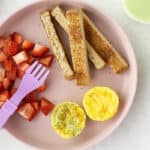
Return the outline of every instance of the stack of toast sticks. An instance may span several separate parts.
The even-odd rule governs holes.
[[[76,78],[78,86],[79,85],[88,85],[90,82],[90,76],[88,58],[94,65],[96,69],[102,69],[105,65],[106,64],[110,66],[113,70],[115,73],[119,73],[123,71],[128,68],[128,65],[124,59],[110,43],[104,36],[102,33],[91,20],[82,9],[72,9],[68,10],[65,12],[60,6],[56,6],[52,11],[45,11],[41,12],[40,16],[50,44],[52,48],[56,58],[63,72],[65,78],[70,80],[71,79]],[[69,37],[70,47],[72,59],[73,66],[73,70],[69,63],[62,43],[61,43],[54,25],[52,21],[52,17],[54,17],[61,27],[65,30]]]

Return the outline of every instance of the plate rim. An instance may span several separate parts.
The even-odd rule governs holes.
[[[75,150],[83,150],[88,148],[102,141],[107,137],[111,135],[113,131],[115,131],[121,124],[125,118],[128,114],[128,113],[131,108],[132,104],[133,104],[136,93],[138,81],[138,68],[136,56],[134,49],[126,33],[113,17],[112,17],[102,10],[99,10],[99,7],[97,6],[90,5],[89,3],[81,0],[77,2],[76,0],[71,0],[72,2],[86,5],[93,9],[94,9],[102,14],[107,17],[107,19],[111,21],[117,28],[120,34],[122,34],[128,43],[130,47],[133,57],[134,61],[135,72],[134,77],[135,77],[134,81],[135,81],[133,89],[132,95],[129,99],[130,102],[126,108],[126,111],[123,112],[121,116],[118,120],[116,124],[110,131],[106,132],[106,133],[103,137],[99,138],[95,138],[88,143],[89,144],[84,145],[79,148],[75,148]],[[10,19],[24,9],[33,5],[33,6],[37,4],[42,2],[46,2],[48,0],[35,0],[37,1],[32,1],[20,7],[11,13],[6,18],[2,19],[2,22],[0,24],[0,28]],[[9,132],[8,130],[4,128],[4,131],[9,134],[9,136],[13,137],[13,139],[14,139],[20,143],[21,143],[26,146],[33,148],[37,148],[35,149],[40,150],[42,149],[36,146],[31,144],[32,143],[27,143],[21,140],[17,137]],[[58,0],[58,2],[70,2],[70,0]]]

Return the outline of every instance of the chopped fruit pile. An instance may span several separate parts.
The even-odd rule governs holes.
[[[49,54],[49,48],[45,46],[39,44],[35,44],[35,43],[29,40],[23,38],[19,33],[15,32],[14,33],[10,35],[7,37],[0,37],[0,109],[6,101],[17,91],[17,90],[18,89],[13,87],[15,82],[17,78],[21,80],[25,72],[35,60],[37,60],[42,64],[47,67],[50,67],[51,64],[53,59],[53,54]],[[37,112],[41,110],[41,111],[44,115],[48,115],[51,110],[52,110],[54,106],[55,105],[46,99],[47,98],[41,97],[43,98],[38,98],[38,94],[43,92],[46,90],[46,86],[47,85],[43,84],[36,90],[27,95],[23,100],[19,107],[17,111],[21,116],[30,121],[36,116]]]

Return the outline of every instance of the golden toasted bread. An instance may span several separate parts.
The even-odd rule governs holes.
[[[94,65],[96,69],[102,69],[104,67],[105,63],[103,59],[101,58],[99,54],[97,54],[97,53],[94,49],[87,40],[86,42],[86,45],[88,53],[88,56],[91,61]],[[66,32],[68,33],[68,27],[66,18],[65,13],[65,12],[60,6],[56,6],[52,11],[51,15],[52,13],[52,15],[55,19]]]
[[[88,62],[86,46],[85,36],[83,22],[82,14],[80,10],[75,10],[75,9],[73,10],[68,10],[66,13],[66,17],[68,24],[68,29],[69,37],[71,52],[72,59],[74,71],[75,72],[75,76],[77,80],[77,84],[82,85],[88,85],[90,82],[89,66]]]
[[[89,58],[94,65],[97,70],[101,69],[105,66],[105,62],[103,60],[95,50],[89,43],[89,42],[86,41],[86,44],[88,55]]]
[[[96,26],[88,16],[82,11],[84,23],[84,26],[86,37],[87,40],[102,57],[113,70],[114,72],[118,73],[128,68],[128,64],[126,62],[123,57],[121,57],[119,53],[117,51],[110,43],[102,33]]]
[[[68,79],[72,79],[74,74],[70,66],[66,56],[65,53],[64,49],[57,34],[54,26],[51,20],[51,16],[49,11],[45,11],[40,14],[41,20],[42,22],[47,35],[48,39],[49,42],[55,55],[62,70],[65,78]]]
[[[51,14],[60,25],[68,34],[68,26],[66,18],[66,14],[65,10],[60,7],[61,6],[57,6],[52,10]]]

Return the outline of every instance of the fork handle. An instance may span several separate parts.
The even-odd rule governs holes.
[[[11,115],[12,117],[12,115],[16,110],[18,107],[9,101],[7,101],[0,110],[0,128],[2,128],[10,117]]]
[[[25,94],[19,90],[17,90],[17,92],[7,101],[5,103],[0,110],[0,128],[2,128],[8,120],[14,113],[17,109],[18,107],[18,106],[22,100],[25,96]]]
[[[20,90],[20,87],[15,93],[9,100],[10,102],[17,106],[19,106],[19,105],[22,100],[28,93],[24,93],[26,92]]]

